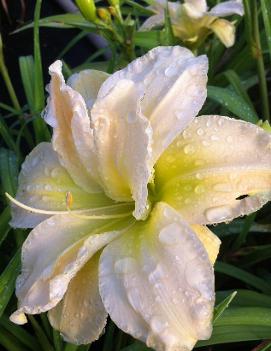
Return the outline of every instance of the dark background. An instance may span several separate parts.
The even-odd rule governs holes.
[[[20,56],[33,55],[33,30],[29,29],[13,35],[12,32],[33,20],[35,0],[0,0],[0,31],[3,39],[5,60],[17,95],[22,105],[25,105],[25,98],[22,86],[19,69],[18,60]],[[40,38],[43,68],[45,83],[49,81],[49,76],[47,72],[48,67],[58,56],[63,49],[74,37],[79,31],[72,29],[67,30],[47,28],[40,28]],[[79,65],[97,49],[87,38],[83,38],[65,57],[65,61],[72,67]],[[250,351],[261,342],[257,342],[221,345],[210,348],[204,350],[231,351]],[[53,0],[44,0],[41,11],[41,18],[54,15],[65,13],[65,10],[59,6],[57,2]],[[0,76],[0,101],[10,105],[11,103],[4,84]],[[101,350],[103,339],[102,337],[94,349]],[[4,10],[3,3],[7,3],[8,13]],[[236,285],[241,283],[236,281]]]
[[[0,0],[0,30],[4,46],[4,50],[5,60],[17,95],[21,103],[25,104],[25,98],[23,92],[20,76],[18,60],[19,56],[33,55],[33,29],[28,29],[19,33],[13,34],[11,33],[25,24],[32,22],[34,13],[35,0],[5,0],[8,8],[8,14],[5,12],[2,0]],[[48,66],[56,59],[62,50],[79,31],[72,29],[61,30],[63,29],[40,28],[40,40],[45,82],[47,83],[49,78],[47,71]],[[65,61],[72,67],[80,64],[95,51],[95,48],[87,38],[83,38],[71,51],[65,55]],[[41,9],[41,18],[53,15],[62,14],[66,11],[59,6],[57,2],[53,0],[44,0]],[[10,103],[5,87],[0,77],[0,100],[6,103]]]

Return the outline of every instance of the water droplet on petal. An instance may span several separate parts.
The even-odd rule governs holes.
[[[166,77],[172,77],[176,75],[178,71],[178,67],[174,64],[171,65],[165,69],[165,73],[164,71]]]
[[[169,245],[175,245],[179,240],[180,234],[181,236],[181,231],[179,225],[175,223],[172,223],[161,230],[159,234],[159,241],[164,244]]]
[[[187,154],[193,154],[195,151],[195,149],[193,145],[192,144],[188,144],[184,146],[184,153]]]
[[[151,327],[154,333],[160,333],[164,331],[168,325],[168,323],[160,318],[156,316],[152,318],[150,322]]]
[[[232,209],[228,206],[215,206],[217,207],[213,207],[206,210],[205,214],[208,221],[216,223],[217,222],[221,222],[232,217]]]
[[[234,140],[233,139],[232,136],[227,136],[226,139],[227,142],[230,143]]]
[[[203,186],[201,185],[197,185],[194,190],[196,194],[200,194],[204,193],[205,190]]]
[[[202,128],[198,128],[200,129],[197,129],[197,134],[200,136],[204,134],[204,130]]]
[[[134,258],[130,257],[125,257],[121,259],[120,259],[115,262],[114,268],[116,273],[119,274],[123,274],[132,273],[135,271],[136,267],[136,261]]]

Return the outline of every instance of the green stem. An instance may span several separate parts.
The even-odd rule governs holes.
[[[254,33],[255,47],[251,49],[254,51],[254,56],[257,62],[257,66],[259,81],[261,97],[263,114],[265,120],[270,121],[270,114],[269,103],[267,86],[265,70],[264,63],[263,55],[261,45],[259,29],[258,16],[257,7],[257,3],[255,0],[254,5],[254,24]]]
[[[14,89],[5,63],[3,52],[3,47],[1,35],[0,36],[0,72],[6,85],[8,92],[12,102],[15,109],[19,111],[21,110],[21,108]]]

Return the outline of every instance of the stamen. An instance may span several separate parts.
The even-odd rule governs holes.
[[[84,219],[105,219],[122,218],[130,216],[132,213],[132,211],[127,212],[118,214],[104,214],[100,215],[98,214],[88,215],[84,215],[84,213],[88,213],[97,211],[102,210],[107,210],[119,208],[123,207],[127,207],[127,205],[132,205],[128,203],[126,204],[119,204],[91,209],[73,210],[68,209],[72,203],[72,194],[69,192],[67,192],[66,197],[66,202],[68,210],[64,211],[54,211],[38,209],[24,204],[11,196],[12,195],[5,193],[6,197],[13,203],[19,207],[23,209],[32,213],[48,215],[66,214],[75,216],[76,217]]]
[[[66,194],[66,206],[68,210],[70,210],[73,202],[73,197],[71,192],[69,190]]]

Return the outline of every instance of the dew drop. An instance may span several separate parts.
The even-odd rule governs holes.
[[[132,123],[136,122],[136,114],[131,112],[129,112],[127,116],[127,119],[128,123]]]
[[[178,110],[177,109],[174,113],[177,119],[180,120],[183,118],[183,111]]]
[[[178,243],[181,233],[181,231],[179,225],[175,223],[172,223],[161,230],[159,234],[159,241],[163,244],[170,245],[174,245],[177,243]]]
[[[205,190],[203,186],[201,185],[197,185],[194,190],[196,194],[200,194],[204,193]]]
[[[219,139],[220,138],[216,135],[211,135],[210,139],[213,141],[218,141]]]
[[[228,206],[215,206],[217,207],[212,207],[206,210],[205,214],[208,221],[211,222],[219,222],[223,221],[232,217],[232,209]]]
[[[165,321],[161,320],[162,319],[156,316],[152,318],[150,322],[151,327],[155,334],[156,333],[160,333],[164,331],[168,325],[169,324]]]
[[[204,130],[202,128],[198,128],[200,129],[197,129],[197,134],[200,136],[204,134]]]
[[[192,144],[188,144],[184,146],[184,153],[187,154],[193,154],[195,151],[195,149],[193,145]]]
[[[132,273],[135,271],[136,267],[136,261],[134,258],[130,257],[125,257],[121,259],[120,259],[115,262],[114,268],[116,273],[119,274],[123,274]]]
[[[174,64],[170,65],[170,66],[166,68],[164,73],[166,77],[172,77],[176,75],[178,71],[178,67]]]

